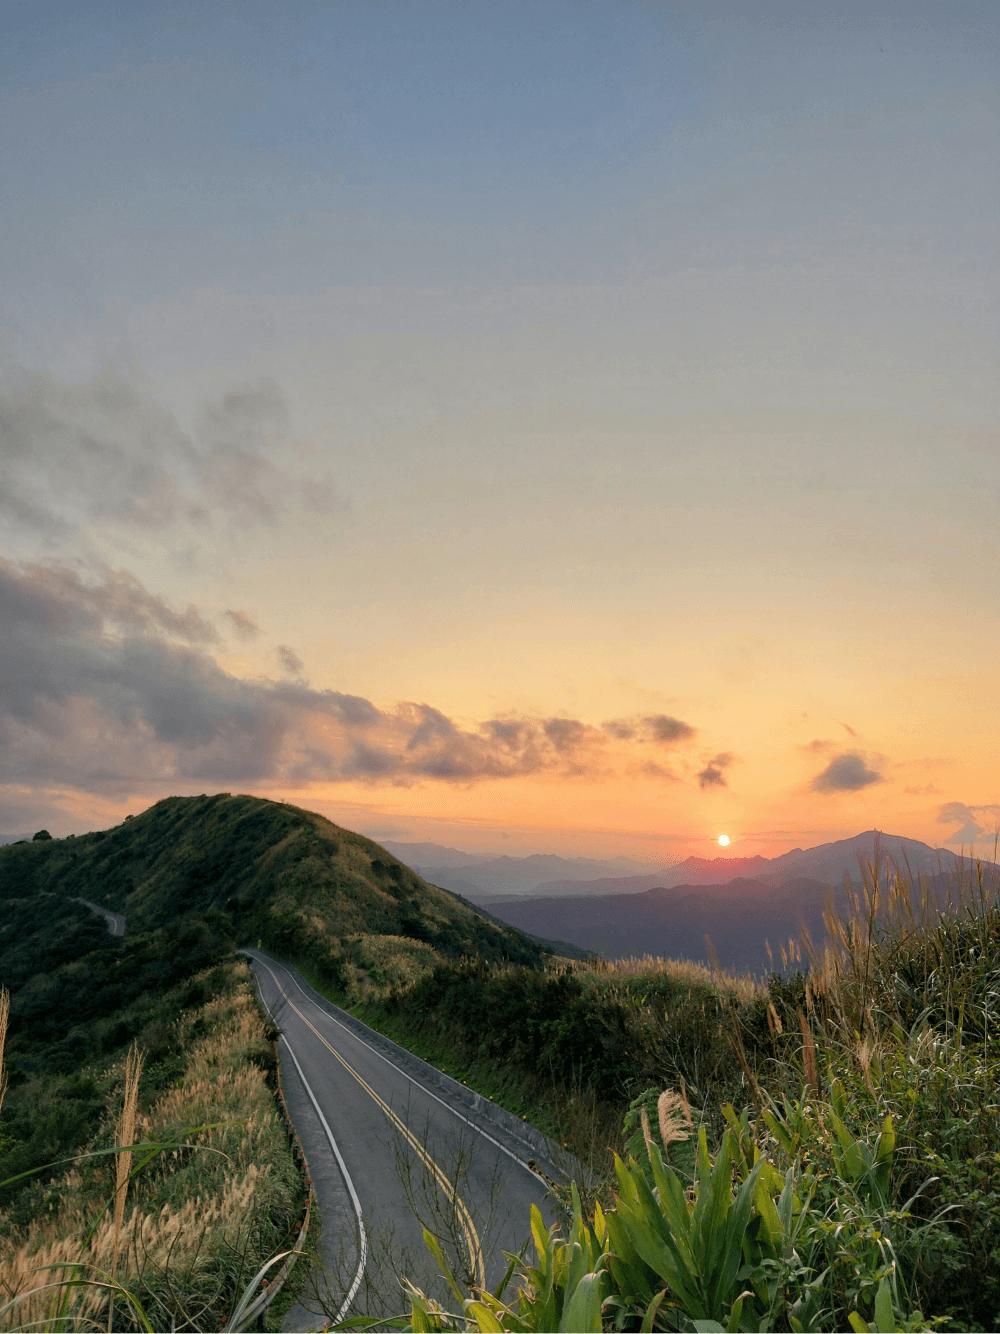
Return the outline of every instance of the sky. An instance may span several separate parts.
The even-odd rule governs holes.
[[[1000,815],[997,274],[1000,11],[994,3],[632,3],[628,0],[114,3],[34,1],[0,10],[0,612],[0,832],[78,832],[115,823],[166,795],[233,790],[290,801],[374,836],[516,855],[540,851],[674,861],[690,854],[772,855],[876,829],[991,856]]]

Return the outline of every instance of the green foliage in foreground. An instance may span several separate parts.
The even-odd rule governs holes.
[[[754,1007],[721,1009],[752,1103],[739,1115],[730,1103],[717,1108],[723,1127],[710,1152],[712,1117],[698,1129],[694,1176],[670,1166],[679,1140],[676,1120],[657,1136],[653,1099],[637,1098],[633,1110],[647,1115],[639,1140],[634,1114],[629,1121],[631,1155],[615,1157],[613,1187],[585,1210],[574,1187],[569,1232],[531,1220],[535,1264],[513,1256],[507,1285],[494,1293],[453,1289],[456,1303],[446,1311],[421,1292],[411,1291],[408,1327],[417,1330],[991,1330],[1000,1326],[1000,1064],[995,1045],[1000,1008],[1000,910],[982,894],[966,906],[876,928],[875,904],[869,904],[868,930],[845,931],[845,950],[813,965],[791,1033],[771,1002],[771,1055],[753,1032]]]

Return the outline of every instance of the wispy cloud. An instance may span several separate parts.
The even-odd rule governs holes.
[[[289,676],[300,677],[304,674],[304,663],[298,654],[289,645],[277,645],[275,651],[282,671]]]
[[[273,523],[291,507],[327,511],[339,504],[329,478],[293,478],[273,462],[274,446],[284,439],[288,426],[288,408],[278,384],[268,379],[237,387],[204,407],[193,430],[188,432],[140,380],[108,370],[83,385],[68,385],[45,373],[25,373],[0,396],[0,516],[56,545],[85,523],[108,520],[156,530],[181,521],[203,527],[221,520],[243,524]]]
[[[228,621],[231,629],[240,640],[247,641],[256,638],[261,632],[260,626],[246,611],[229,609],[222,614]]]

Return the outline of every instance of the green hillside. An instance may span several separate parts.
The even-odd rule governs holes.
[[[372,840],[340,828],[316,813],[253,797],[224,795],[166,799],[111,830],[63,839],[16,844],[0,849],[0,895],[8,902],[37,902],[42,893],[66,902],[80,896],[126,915],[129,934],[175,928],[186,917],[211,918],[218,932],[241,944],[262,939],[267,946],[308,960],[334,981],[358,955],[357,943],[367,937],[391,937],[427,945],[438,955],[534,965],[543,960],[543,946],[521,933],[482,915],[455,895],[429,885]],[[83,928],[82,911],[74,905],[73,920]]]
[[[351,1001],[377,1000],[428,978],[438,967],[468,959],[533,967],[552,955],[542,945],[425,882],[372,841],[338,827],[317,815],[272,801],[226,795],[167,799],[111,830],[60,839],[43,839],[0,847],[0,983],[12,993],[5,1068],[10,1079],[0,1132],[0,1180],[61,1160],[106,1128],[108,1098],[117,1086],[112,1072],[133,1039],[148,1053],[143,1094],[152,1099],[181,1075],[184,1057],[178,1035],[198,1008],[231,990],[236,948],[258,942],[306,966],[316,979]],[[49,1206],[52,1171],[0,1191],[0,1232],[12,1221],[22,1225]],[[74,899],[105,905],[128,919],[124,938],[111,937],[103,919]]]

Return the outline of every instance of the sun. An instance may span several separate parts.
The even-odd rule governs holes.
[[[724,833],[719,835],[718,840],[718,844],[723,847],[726,847],[730,845],[730,837]]]

